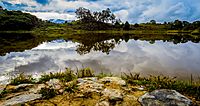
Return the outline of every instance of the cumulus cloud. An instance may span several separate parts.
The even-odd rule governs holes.
[[[16,7],[17,9],[17,4],[19,5],[18,8],[19,9],[26,11],[33,12],[39,17],[43,19],[47,19],[44,14],[48,14],[45,12],[50,12],[49,13],[48,15],[52,15],[52,17],[55,15],[57,16],[56,18],[72,17],[75,18],[74,15],[75,8],[82,7],[88,8],[95,11],[99,11],[103,9],[110,8],[116,15],[118,17],[122,19],[122,21],[128,21],[132,23],[141,22],[146,22],[152,19],[154,19],[158,21],[158,22],[171,21],[178,19],[190,21],[195,21],[200,19],[200,17],[198,13],[200,12],[200,4],[199,0],[119,0],[67,0],[1,0],[0,5],[1,5],[5,7],[13,9],[12,7]],[[20,4],[28,5],[26,7],[20,8]],[[7,5],[5,6],[5,3],[9,3],[13,5]],[[53,13],[57,13],[57,15],[56,14],[52,14]],[[39,13],[43,12],[45,13]]]

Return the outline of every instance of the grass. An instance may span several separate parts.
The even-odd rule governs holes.
[[[194,82],[191,74],[191,80],[189,81],[181,81],[176,79],[176,77],[158,76],[141,77],[140,74],[136,74],[130,73],[129,74],[125,73],[120,77],[123,79],[129,84],[132,85],[141,85],[146,86],[146,90],[148,91],[152,91],[156,89],[172,89],[177,91],[181,93],[192,97],[196,99],[196,100],[200,100],[200,82]],[[68,68],[66,68],[66,71],[62,72],[53,73],[45,74],[41,75],[41,78],[39,79],[39,83],[44,83],[50,80],[51,79],[58,79],[63,82],[69,82],[65,89],[65,91],[72,93],[73,93],[76,91],[77,85],[76,79],[78,78],[91,77],[98,77],[99,79],[105,77],[111,77],[114,75],[112,74],[108,74],[101,72],[100,74],[96,75],[95,75],[93,70],[90,68],[85,68],[78,70],[75,74],[75,71]],[[31,77],[33,76],[26,75],[22,73],[23,74],[20,74],[14,78],[12,78],[10,84],[13,85],[17,85],[27,83],[36,83],[34,78]],[[53,96],[55,92],[53,90],[49,89],[43,89],[41,92],[42,95],[44,95],[44,98],[49,98]],[[68,81],[73,81],[71,82]]]
[[[14,85],[25,84],[30,84],[31,82],[31,84],[34,83],[35,83],[35,79],[30,75],[26,75],[23,73],[20,74],[12,78],[11,79],[10,85]]]
[[[148,91],[152,91],[158,89],[172,89],[177,91],[183,94],[185,94],[189,96],[193,97],[197,100],[200,100],[200,83],[198,82],[194,82],[191,77],[191,81],[182,81],[176,80],[176,77],[172,77],[160,76],[149,76],[148,78],[140,77],[140,74],[133,74],[131,73],[127,74],[125,72],[123,76],[122,74],[122,78],[128,83],[132,85],[142,85],[146,86],[146,87]]]
[[[43,83],[49,81],[51,79],[58,79],[63,82],[68,82],[73,80],[76,79],[76,75],[74,74],[73,70],[72,70],[68,68],[67,67],[65,72],[58,72],[54,73],[46,74],[41,75],[41,78],[39,79],[39,83]]]

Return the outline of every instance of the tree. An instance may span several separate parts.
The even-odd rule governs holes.
[[[130,29],[130,25],[128,21],[126,21],[125,25],[124,23],[124,28],[122,29],[126,30],[129,30]]]
[[[81,7],[77,9],[75,13],[76,13],[76,17],[82,22],[99,22],[106,23],[110,22],[114,23],[115,21],[116,16],[113,14],[112,13],[110,9],[108,7],[106,10],[102,10],[101,12],[96,11],[92,13],[90,10],[82,7]]]
[[[150,20],[150,24],[156,24],[156,21],[154,20]]]
[[[182,21],[176,20],[174,22],[174,28],[177,29],[182,29],[183,28],[183,24]]]

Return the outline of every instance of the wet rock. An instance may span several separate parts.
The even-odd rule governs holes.
[[[105,84],[106,83],[113,83],[121,86],[125,86],[126,84],[126,82],[125,81],[118,77],[105,77],[99,80],[100,82]]]
[[[42,95],[40,94],[36,94],[30,93],[32,94],[25,94],[14,97],[6,101],[2,104],[0,105],[3,106],[10,106],[23,104],[27,102],[42,98]]]
[[[163,89],[161,90],[156,90],[152,92],[144,94],[144,95],[139,98],[139,102],[144,106],[190,106],[192,105],[192,101],[186,97],[177,92],[178,91],[172,90]]]
[[[110,103],[106,101],[102,101],[98,103],[94,106],[111,106],[108,104]]]
[[[62,88],[62,84],[59,79],[51,79],[50,81],[46,82],[49,87],[55,90],[58,90]]]
[[[29,92],[34,93],[38,93],[42,90],[41,89],[46,87],[46,85],[44,84],[40,84],[35,87],[29,90]]]
[[[109,100],[114,101],[119,101],[123,100],[123,96],[120,90],[114,89],[106,89],[108,88],[104,89],[104,91],[102,91],[102,93],[104,97],[108,97]]]

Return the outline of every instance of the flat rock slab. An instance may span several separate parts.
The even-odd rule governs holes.
[[[2,104],[0,104],[2,106],[11,106],[16,105],[23,104],[27,102],[42,98],[42,95],[40,94],[36,94],[30,93],[32,94],[25,94],[14,97],[6,101]]]
[[[192,101],[186,97],[174,90],[160,89],[162,90],[156,90],[152,92],[149,93],[149,92],[145,94],[139,98],[139,102],[143,105],[141,106],[190,106],[192,105]]]
[[[125,86],[126,84],[126,82],[120,78],[118,77],[105,77],[99,80],[101,83],[113,83],[121,86]]]

